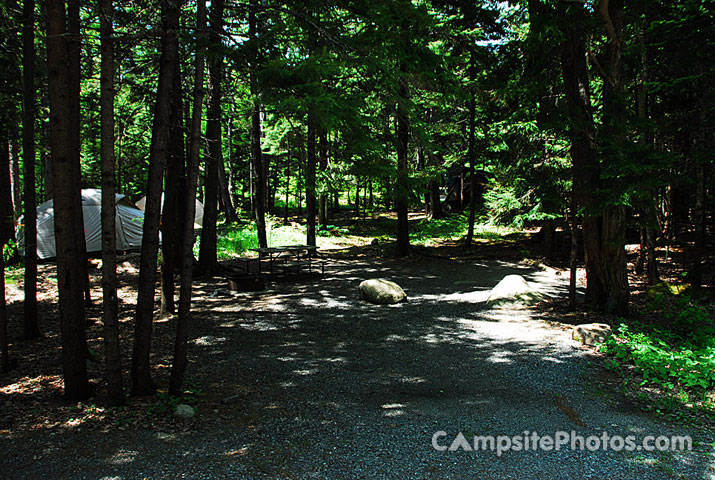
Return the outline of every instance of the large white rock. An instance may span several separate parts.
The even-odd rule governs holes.
[[[393,304],[405,301],[407,297],[403,289],[397,283],[384,279],[371,279],[360,282],[359,289],[359,294],[361,299],[377,304]]]
[[[609,325],[600,323],[592,323],[588,324],[583,324],[573,327],[572,334],[572,338],[577,341],[579,341],[584,345],[596,345],[605,341],[612,335],[612,330]]]
[[[543,300],[544,296],[530,285],[521,275],[509,275],[505,277],[491,290],[486,302],[489,307],[494,307],[510,305],[519,306],[528,306],[539,302]]]

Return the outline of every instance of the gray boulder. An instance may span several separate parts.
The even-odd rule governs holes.
[[[596,345],[605,341],[612,335],[612,330],[609,325],[600,323],[592,323],[588,324],[583,324],[573,327],[572,332],[572,338],[577,341],[580,341],[583,345],[587,345],[591,346]]]
[[[532,305],[544,300],[544,295],[539,292],[535,289],[520,275],[509,275],[505,277],[491,290],[486,302],[488,307],[511,306],[527,306]]]
[[[360,282],[359,289],[360,298],[369,302],[377,304],[393,304],[405,301],[407,297],[403,289],[397,283],[384,279],[371,279]]]
[[[188,419],[194,417],[196,413],[196,411],[192,406],[184,404],[177,404],[173,415],[182,419]]]

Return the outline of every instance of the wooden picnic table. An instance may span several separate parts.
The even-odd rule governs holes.
[[[281,246],[250,249],[258,254],[259,259],[258,264],[259,273],[262,273],[262,261],[267,259],[269,273],[274,274],[274,265],[279,260],[280,265],[286,268],[290,266],[295,267],[300,271],[301,265],[306,265],[310,271],[312,268],[312,262],[317,253],[317,246],[307,245],[289,245],[287,246]]]

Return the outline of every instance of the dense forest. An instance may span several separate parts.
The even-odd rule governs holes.
[[[103,325],[110,402],[122,404],[124,395],[117,334],[115,192],[146,201],[131,374],[132,395],[155,392],[149,363],[157,265],[161,268],[162,309],[179,314],[170,393],[183,391],[193,274],[209,277],[217,272],[217,237],[237,222],[254,221],[260,247],[267,247],[266,218],[299,215],[306,224],[306,244],[315,245],[317,233],[339,212],[391,211],[397,216],[395,256],[410,255],[409,211],[426,211],[434,220],[463,211],[469,215],[467,245],[472,241],[476,221],[541,228],[546,255],[570,255],[574,289],[576,267],[586,266],[587,280],[585,302],[602,311],[626,315],[630,301],[625,244],[641,244],[637,268],[653,285],[659,282],[657,247],[683,248],[688,258],[687,281],[694,286],[712,285],[713,266],[703,259],[712,239],[714,119],[715,5],[712,1],[534,0],[505,2],[454,0],[289,1],[161,0],[148,1],[8,0],[2,6],[0,165],[3,261],[24,263],[24,337],[41,336],[36,303],[36,206],[49,199],[54,201],[58,284],[66,397],[80,400],[91,395],[86,373],[85,302],[86,269],[80,188],[102,188]],[[205,205],[197,262],[194,266],[194,210],[196,197]],[[5,311],[0,324],[3,370],[10,369]],[[24,257],[18,254],[16,230],[24,227]]]

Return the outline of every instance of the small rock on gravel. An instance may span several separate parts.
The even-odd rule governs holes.
[[[191,418],[195,416],[196,412],[194,408],[188,405],[184,404],[178,404],[175,409],[174,416],[182,419],[186,419]]]

